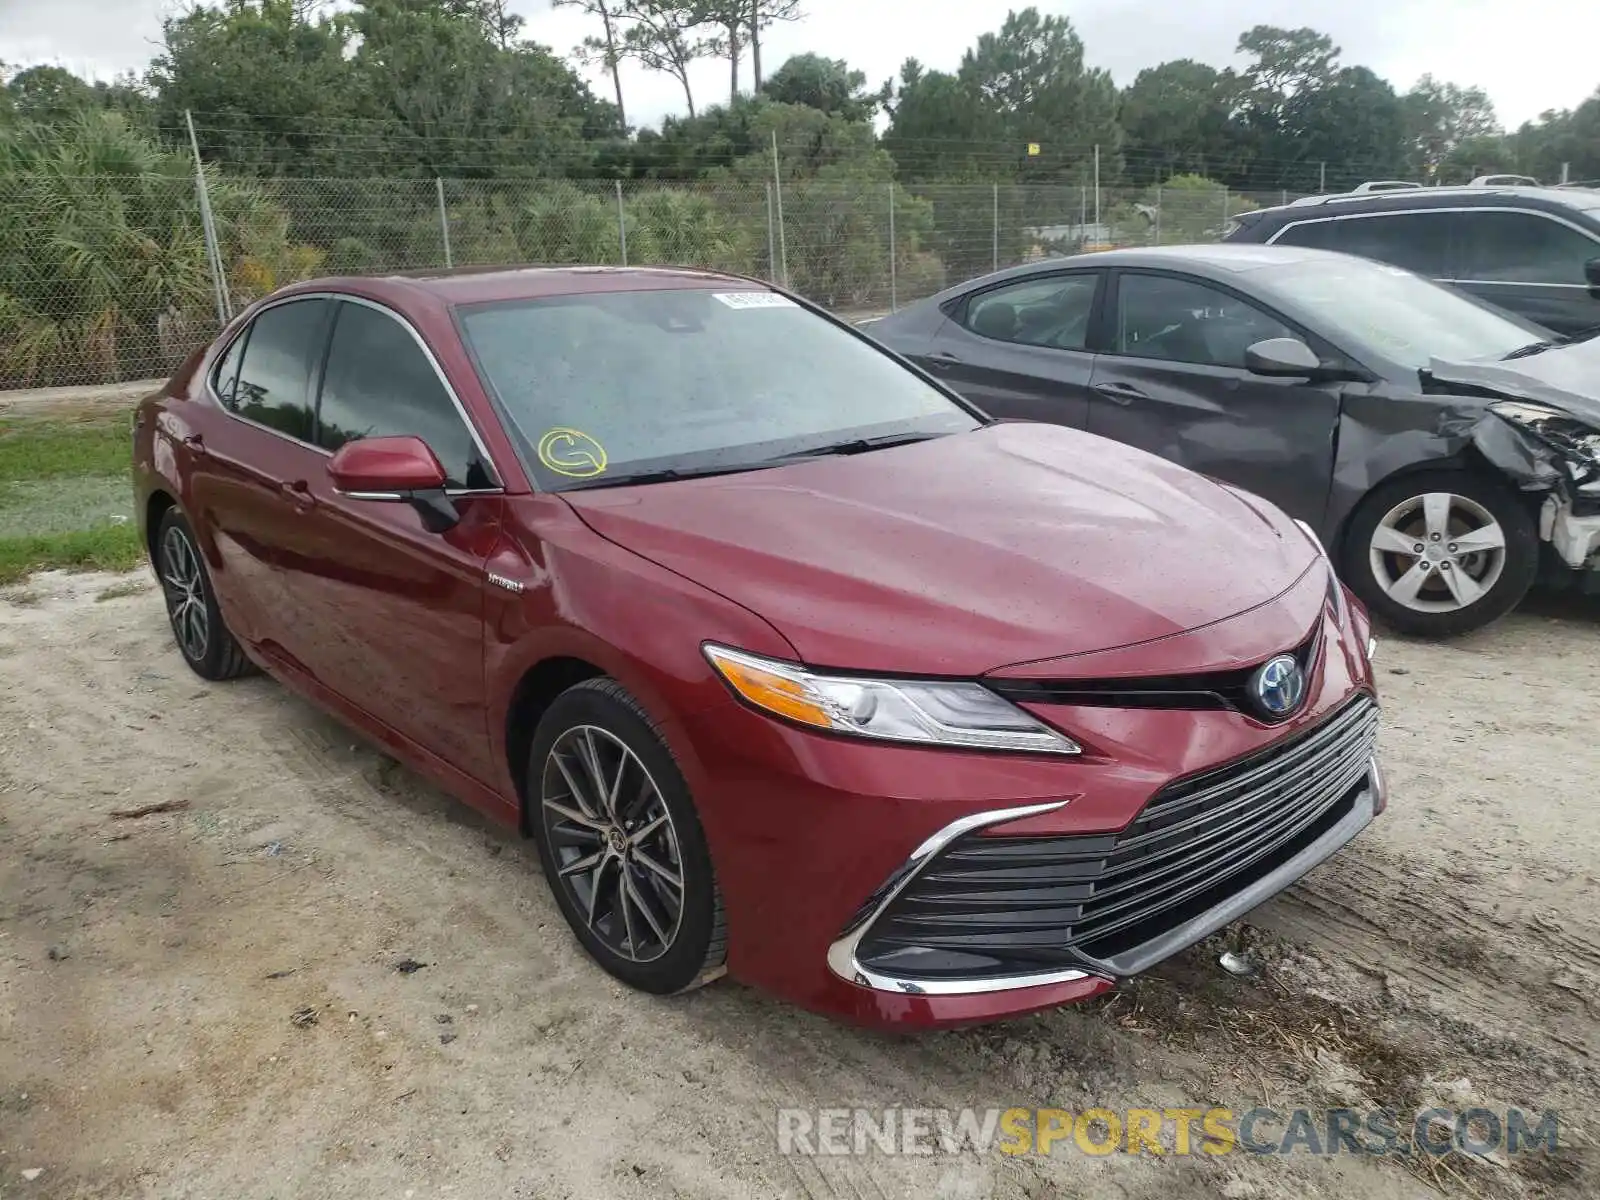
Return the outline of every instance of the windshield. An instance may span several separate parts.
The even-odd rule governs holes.
[[[1434,356],[1446,360],[1499,359],[1509,352],[1550,335],[1549,331],[1398,268],[1351,257],[1307,260],[1252,272],[1264,288],[1278,295],[1288,305],[1302,310],[1333,336],[1347,334],[1356,349],[1363,345],[1405,366],[1422,370]]]
[[[748,469],[841,443],[933,436],[975,429],[981,422],[885,353],[785,297],[770,292],[676,289],[582,294],[462,307],[460,324],[479,371],[518,434],[539,485],[548,490],[602,486],[667,471],[691,474]]]

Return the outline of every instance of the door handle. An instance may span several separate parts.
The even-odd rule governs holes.
[[[928,356],[928,362],[931,367],[940,370],[946,370],[958,365],[963,361],[958,356],[948,351],[936,351]]]
[[[208,453],[201,435],[197,434],[191,434],[182,438],[182,445],[195,457],[206,457]]]
[[[1092,390],[1101,396],[1115,403],[1126,406],[1137,400],[1148,399],[1147,394],[1133,385],[1113,381],[1092,385]]]
[[[303,512],[313,507],[316,502],[314,497],[310,491],[308,482],[303,480],[281,482],[280,489],[285,496],[293,502],[298,510]]]

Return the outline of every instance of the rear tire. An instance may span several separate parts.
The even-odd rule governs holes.
[[[1374,614],[1399,632],[1427,638],[1453,637],[1479,628],[1507,614],[1525,597],[1538,569],[1539,543],[1533,518],[1522,497],[1504,484],[1467,471],[1430,471],[1410,474],[1377,487],[1364,498],[1353,514],[1343,546],[1343,578]]]
[[[206,680],[223,681],[253,672],[254,666],[228,629],[219,608],[207,568],[190,524],[175,506],[166,510],[158,525],[154,542],[153,564],[160,582],[175,642],[189,667]]]
[[[579,683],[556,698],[539,723],[530,751],[525,803],[548,886],[575,936],[598,964],[616,979],[645,992],[668,995],[698,987],[722,975],[726,952],[726,921],[707,843],[689,790],[665,742],[640,703],[614,680],[602,677]]]

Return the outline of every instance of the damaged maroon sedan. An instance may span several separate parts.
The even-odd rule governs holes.
[[[617,979],[654,993],[675,993],[727,972],[807,1006],[861,1022],[933,1025],[998,1018],[1093,996],[1244,914],[1344,845],[1383,808],[1368,625],[1313,535],[1269,504],[1137,450],[1066,428],[990,421],[886,350],[803,303],[751,280],[679,270],[534,269],[299,284],[253,306],[136,413],[134,454],[139,513],[180,652],[208,680],[262,667],[473,805],[534,837],[553,897],[586,951]]]

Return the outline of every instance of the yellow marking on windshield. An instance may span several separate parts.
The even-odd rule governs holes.
[[[537,449],[540,460],[551,471],[568,477],[587,478],[601,475],[607,468],[607,453],[597,440],[581,431],[569,428],[554,428],[545,433],[539,441]]]

